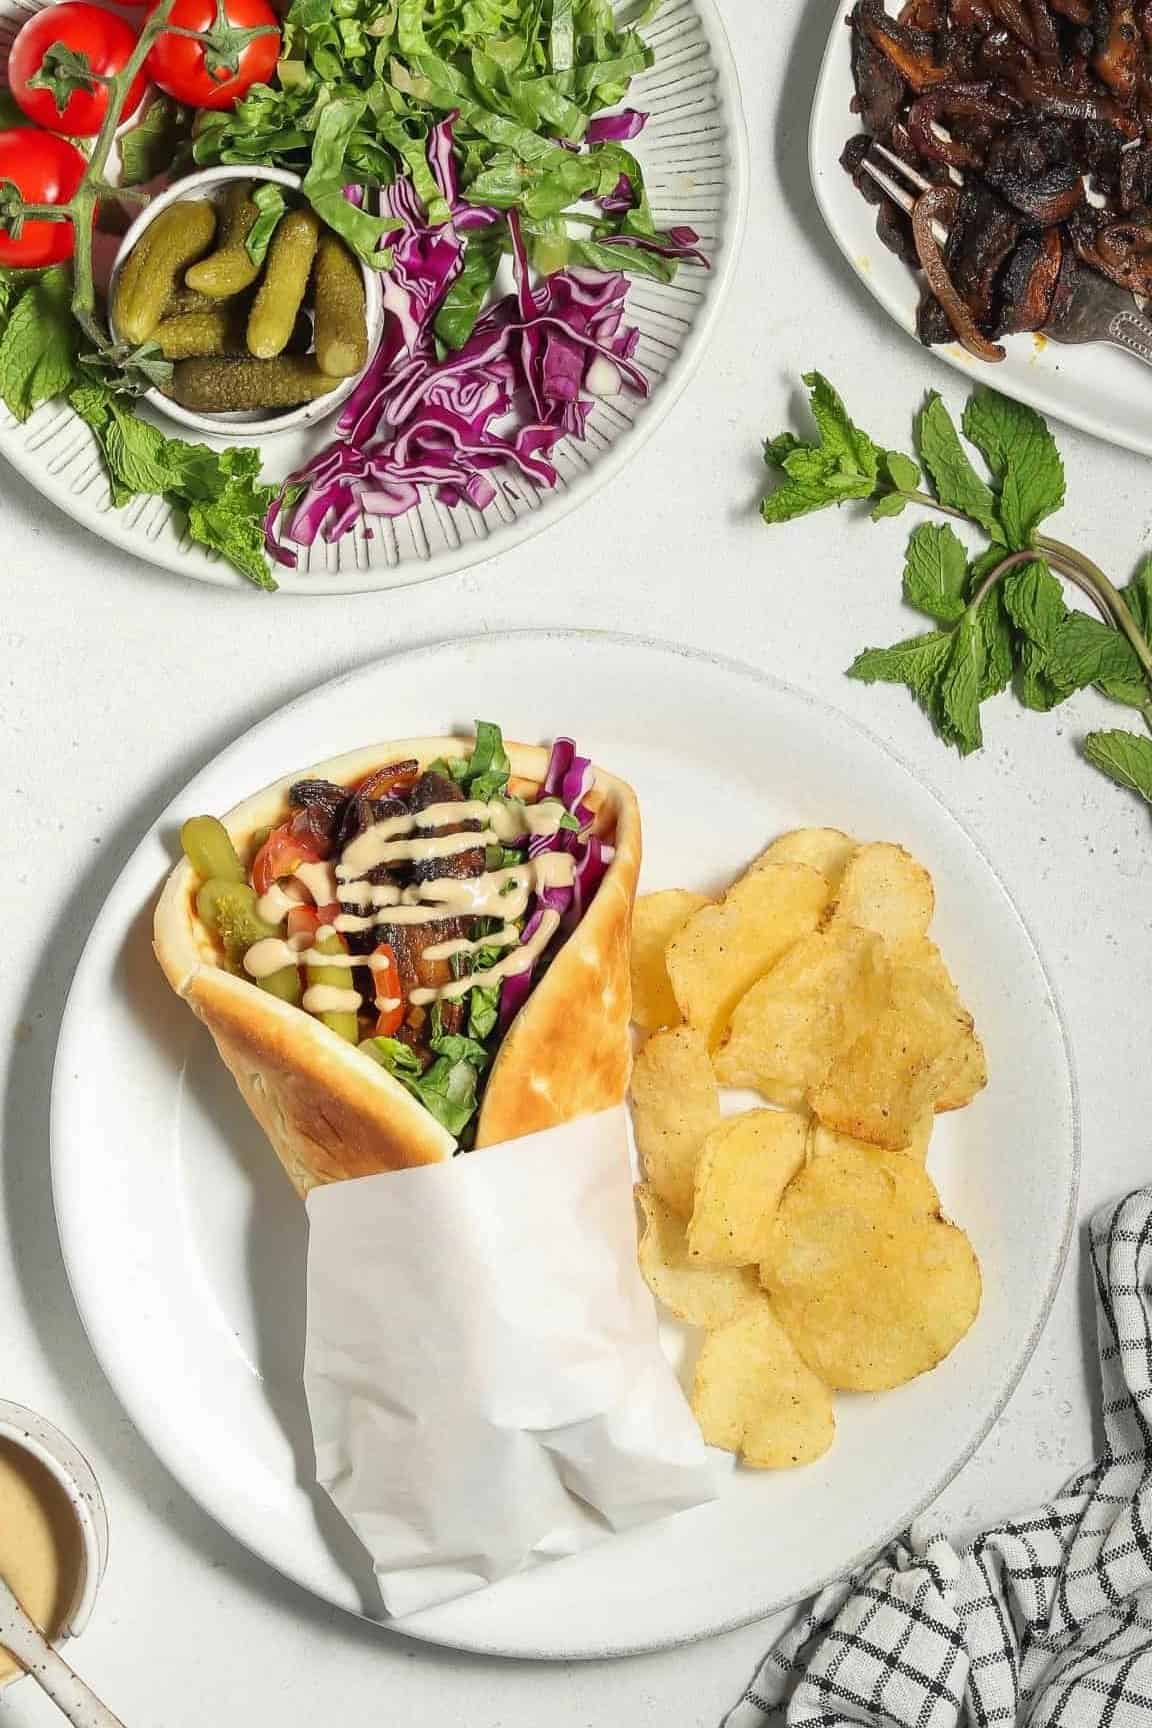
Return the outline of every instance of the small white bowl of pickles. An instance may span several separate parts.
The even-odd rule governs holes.
[[[186,427],[217,438],[235,427],[245,438],[297,429],[328,417],[352,393],[377,345],[384,317],[379,274],[360,263],[337,235],[320,223],[302,196],[300,177],[281,170],[250,165],[208,169],[180,179],[149,203],[127,231],[117,253],[109,285],[110,325],[116,339],[135,346],[153,340],[174,366],[170,384],[148,392],[147,402]],[[272,231],[266,249],[248,242],[260,218]],[[282,214],[263,196],[262,187],[283,188]]]

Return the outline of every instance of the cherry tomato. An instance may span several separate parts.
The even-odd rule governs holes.
[[[395,950],[390,944],[382,943],[374,951],[373,959],[379,963],[372,967],[375,985],[375,1002],[379,1015],[375,1030],[375,1036],[392,1036],[405,1021],[406,1007]]]
[[[291,875],[300,864],[323,861],[327,854],[327,846],[312,835],[294,832],[292,823],[288,822],[273,830],[257,853],[253,862],[251,876],[252,884],[258,895],[263,895],[280,878]]]
[[[334,923],[341,910],[338,902],[333,902],[326,906],[319,908],[302,904],[291,909],[287,921],[287,935],[289,939],[305,936],[312,943],[320,927]]]
[[[67,203],[77,189],[87,166],[85,156],[73,145],[51,133],[17,128],[0,131],[0,182],[12,182],[29,203],[58,205]],[[74,228],[70,221],[25,220],[18,239],[0,231],[0,266],[39,267],[66,261],[74,250]]]
[[[148,73],[159,88],[178,102],[201,109],[229,109],[253,84],[269,80],[279,57],[280,36],[277,16],[266,0],[221,0],[225,21],[223,29],[216,28],[217,0],[175,0],[168,22],[184,29],[209,32],[215,40],[203,41],[166,32],[158,37],[148,57]],[[262,33],[245,37],[246,31],[261,29]]]
[[[38,125],[68,137],[97,135],[107,111],[109,92],[106,84],[87,85],[82,74],[57,67],[41,71],[46,52],[55,44],[71,50],[91,73],[109,77],[121,71],[134,50],[138,34],[125,20],[85,0],[63,0],[40,11],[27,20],[15,38],[8,63],[8,79],[12,95],[23,112]],[[134,78],[123,111],[123,118],[131,116],[140,105],[147,83],[142,71]]]

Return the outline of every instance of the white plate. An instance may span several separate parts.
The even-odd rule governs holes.
[[[983,1265],[986,1295],[977,1325],[940,1369],[889,1395],[840,1398],[836,1448],[812,1468],[776,1474],[730,1471],[720,1501],[403,1622],[406,1633],[463,1648],[522,1656],[590,1657],[675,1644],[748,1621],[809,1592],[883,1541],[937,1494],[992,1425],[1031,1353],[1056,1286],[1072,1223],[1078,1161],[1074,1088],[1058,1008],[1032,941],[988,860],[931,791],[871,736],[822,704],[737,665],[626,637],[526,633],[429,648],[367,666],[300,699],[233,744],[176,799],[128,864],[99,918],[76,976],[60,1040],[53,1092],[53,1182],[64,1256],[91,1342],[130,1414],[174,1474],[240,1541],[329,1602],[357,1610],[364,1569],[315,1488],[300,1377],[305,1215],[199,1025],[165,985],[150,951],[151,908],[185,816],[225,809],[273,778],[372,739],[441,732],[492,715],[519,739],[548,739],[563,730],[638,788],[646,831],[645,886],[720,885],[774,833],[801,822],[902,840],[932,868],[938,887],[937,936],[987,1042],[993,1082],[972,1109],[940,1120],[930,1163],[949,1210],[971,1233]]]
[[[925,349],[967,375],[1068,424],[1141,454],[1152,454],[1152,376],[1138,360],[1102,343],[1081,347],[1060,346],[1039,335],[1024,334],[1003,338],[1007,359],[995,364],[980,362],[955,343]],[[809,168],[816,201],[834,240],[862,282],[901,328],[915,340],[919,287],[915,274],[879,241],[875,231],[876,209],[866,202],[838,161],[846,142],[862,129],[850,106],[854,93],[845,5],[839,0],[831,12],[831,28],[812,109],[809,134]],[[888,11],[898,7],[888,0]]]
[[[642,33],[655,51],[654,67],[634,80],[627,101],[652,117],[632,147],[643,167],[655,221],[662,226],[688,224],[697,230],[711,268],[685,264],[670,285],[637,278],[627,294],[626,319],[641,331],[636,359],[651,383],[647,400],[628,393],[594,405],[584,441],[564,439],[553,454],[559,482],[551,491],[540,490],[508,471],[494,473],[499,495],[483,513],[466,504],[450,509],[426,496],[420,506],[395,522],[374,517],[369,538],[362,524],[334,546],[321,542],[300,551],[298,570],[275,569],[282,591],[330,595],[389,589],[448,574],[493,556],[559,519],[620,469],[671,408],[699,360],[727,292],[744,227],[747,198],[747,146],[736,68],[714,0],[668,0]],[[232,568],[193,543],[162,498],[144,497],[114,510],[93,433],[65,406],[52,401],[20,426],[0,403],[0,452],[46,497],[93,533],[159,566],[203,581],[235,587],[245,582]],[[319,450],[335,432],[334,420],[259,440],[266,480],[277,482]],[[0,65],[19,24],[50,0],[0,0]],[[145,410],[171,436],[171,421]],[[219,449],[239,439],[206,439]]]

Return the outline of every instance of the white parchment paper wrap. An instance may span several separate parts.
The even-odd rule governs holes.
[[[441,1164],[322,1186],[309,1193],[308,1314],[304,1376],[315,1442],[318,1479],[371,1553],[387,1612],[400,1616],[472,1591],[540,1560],[570,1554],[600,1538],[714,1498],[716,1491],[700,1434],[660,1344],[653,1302],[638,1272],[632,1178],[622,1107]]]

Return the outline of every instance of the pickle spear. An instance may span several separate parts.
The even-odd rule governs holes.
[[[207,250],[215,236],[216,218],[212,204],[204,200],[183,200],[168,207],[148,226],[128,257],[118,278],[114,304],[114,320],[119,338],[133,344],[147,341],[163,318],[166,307],[178,289],[184,270]]]
[[[193,869],[202,883],[214,879],[221,881],[246,882],[247,874],[224,825],[214,816],[191,817],[183,824],[180,834],[181,846]]]
[[[315,347],[317,361],[323,371],[337,377],[350,376],[360,371],[366,363],[368,345],[363,274],[360,265],[341,239],[326,229],[318,243],[314,276]]]
[[[239,355],[244,352],[246,319],[242,308],[221,302],[210,303],[210,309],[164,318],[152,334],[166,360],[179,361],[192,357]]]
[[[250,196],[250,185],[246,182],[235,182],[230,186],[222,204],[218,247],[211,254],[201,259],[186,272],[185,281],[189,288],[215,299],[228,298],[251,286],[259,274],[260,266],[250,258],[246,245],[247,238],[261,212]]]
[[[194,412],[219,413],[260,409],[288,409],[313,400],[332,391],[339,381],[320,371],[313,356],[282,355],[269,360],[217,358],[213,357],[187,359],[177,363],[165,393],[182,406]]]
[[[231,963],[238,967],[249,947],[266,938],[278,935],[276,928],[267,924],[257,913],[255,891],[248,883],[211,877],[201,885],[196,898],[197,912],[201,920],[219,939]]]
[[[185,286],[178,286],[164,307],[163,316],[164,320],[210,310],[219,306],[220,301],[195,292]]]
[[[249,350],[258,359],[272,359],[281,354],[288,343],[307,288],[319,235],[319,223],[312,210],[290,211],[281,221],[272,239],[263,280],[248,320],[247,338]]]
[[[339,964],[328,966],[310,964],[306,968],[307,987],[320,986],[346,990],[352,987],[352,968]],[[321,1012],[318,1016],[331,1030],[352,1043],[357,1043],[359,1033],[357,1012],[337,1010]],[[347,948],[343,937],[329,925],[317,931],[312,947],[319,952],[347,953]]]

